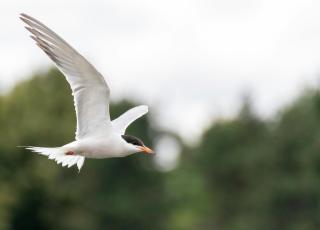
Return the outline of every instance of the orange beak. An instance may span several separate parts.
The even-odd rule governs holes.
[[[153,150],[145,146],[141,146],[140,149],[142,152],[146,153],[151,154],[155,153]]]

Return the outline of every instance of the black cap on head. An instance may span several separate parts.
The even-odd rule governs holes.
[[[138,146],[144,146],[144,144],[139,138],[129,135],[122,135],[122,138],[128,143]]]

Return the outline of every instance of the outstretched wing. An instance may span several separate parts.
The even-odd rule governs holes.
[[[132,108],[120,116],[116,119],[112,121],[112,126],[114,130],[122,135],[124,134],[127,127],[134,121],[142,116],[148,112],[148,107],[149,106],[143,105]]]
[[[64,74],[72,90],[72,93],[74,98],[77,121],[76,139],[80,139],[91,134],[101,131],[106,131],[111,129],[111,125],[109,111],[109,100],[110,90],[103,76],[80,54],[58,35],[46,26],[37,20],[25,14],[21,14],[21,20],[27,24],[26,29],[32,33],[31,38],[35,40],[37,45],[44,51]]]

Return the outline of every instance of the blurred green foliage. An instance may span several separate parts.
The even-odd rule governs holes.
[[[69,169],[61,167],[41,156],[36,155],[16,146],[23,145],[50,146],[58,146],[74,140],[75,120],[73,103],[69,88],[61,74],[56,70],[50,70],[19,84],[8,94],[0,97],[0,229],[170,229],[203,229],[240,230],[257,229],[261,230],[320,229],[320,93],[315,90],[308,90],[290,106],[283,109],[274,119],[264,120],[255,115],[251,108],[250,100],[245,101],[239,115],[234,119],[217,121],[206,130],[199,145],[192,147],[184,145],[180,140],[182,151],[178,165],[174,170],[165,173],[157,170],[152,157],[142,154],[135,154],[127,158],[99,160],[86,160],[80,175],[75,168]],[[143,117],[128,128],[127,132],[140,137],[150,146],[162,133],[150,125],[147,117]],[[126,101],[111,106],[113,118],[135,105]]]

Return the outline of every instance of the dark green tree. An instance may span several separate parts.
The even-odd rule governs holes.
[[[0,125],[1,129],[0,146],[0,178],[1,182],[0,197],[0,228],[7,229],[148,229],[163,229],[164,222],[168,210],[164,193],[164,179],[161,173],[155,170],[152,157],[144,154],[136,154],[126,158],[99,160],[87,159],[80,174],[74,169],[63,168],[54,162],[16,146],[25,145],[48,146],[59,146],[74,140],[75,116],[71,92],[62,74],[56,70],[51,70],[46,73],[38,74],[31,79],[19,84],[7,95],[0,97]],[[148,145],[152,146],[153,136],[156,132],[149,124],[147,117],[143,117],[136,122],[128,129],[128,133],[141,137]],[[111,106],[112,116],[114,118],[135,104],[128,102],[122,102]]]
[[[183,155],[186,160],[191,153],[192,159],[197,164],[198,177],[204,180],[207,201],[203,206],[202,212],[197,214],[202,217],[195,223],[203,229],[282,229],[320,229],[319,215],[320,209],[319,203],[320,191],[319,183],[320,175],[320,156],[319,152],[320,146],[320,116],[319,95],[318,91],[309,90],[290,106],[286,108],[273,120],[262,120],[255,116],[247,100],[244,105],[238,117],[234,119],[217,122],[207,130],[200,145],[192,152],[187,152]],[[204,194],[199,190],[198,194]]]

